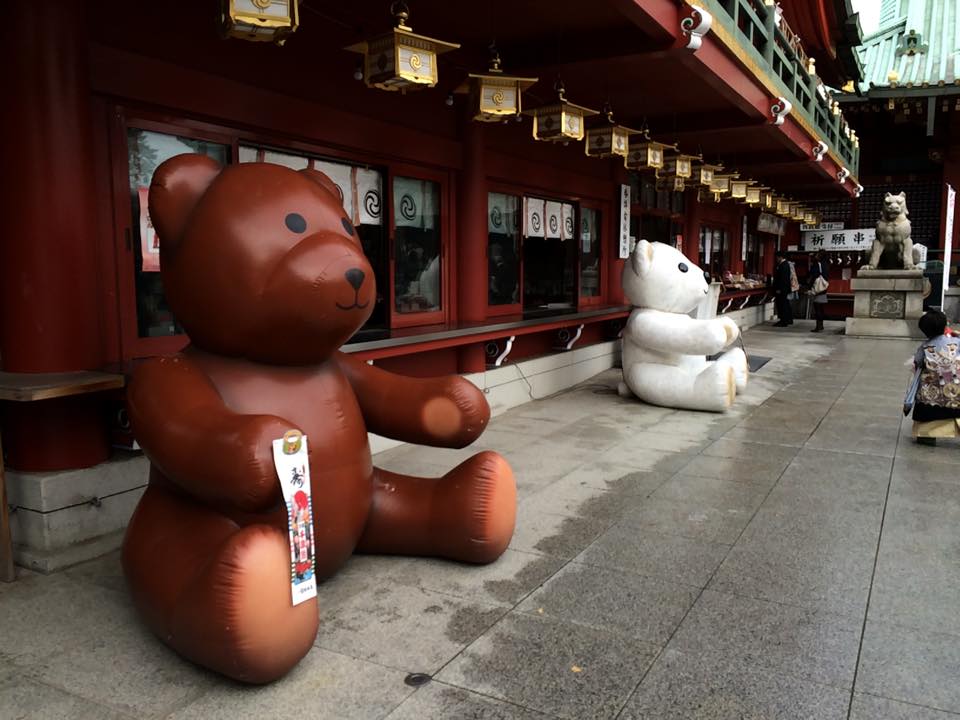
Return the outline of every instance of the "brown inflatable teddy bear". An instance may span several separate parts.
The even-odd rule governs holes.
[[[178,355],[148,360],[136,368],[127,396],[135,436],[152,464],[150,483],[129,525],[123,548],[123,566],[136,605],[153,632],[184,657],[241,681],[266,683],[287,673],[312,647],[320,618],[316,598],[293,606],[286,511],[272,455],[272,442],[294,428],[308,437],[317,578],[331,576],[355,552],[435,556],[473,563],[490,563],[504,552],[513,534],[516,503],[515,481],[506,460],[494,452],[481,452],[438,479],[407,477],[373,467],[367,431],[414,443],[463,448],[482,434],[490,415],[483,393],[462,377],[416,379],[392,375],[337,350],[369,317],[375,295],[373,274],[332,182],[322,173],[257,163],[222,167],[203,155],[180,155],[162,164],[153,177],[148,206],[161,242],[162,281],[173,312],[190,336],[191,345]]]

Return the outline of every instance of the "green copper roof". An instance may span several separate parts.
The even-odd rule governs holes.
[[[880,17],[881,25],[878,31],[865,39],[858,52],[865,69],[864,81],[860,85],[861,91],[867,93],[872,89],[886,89],[895,88],[899,91],[912,91],[904,94],[923,94],[924,89],[948,86],[960,93],[960,10],[958,0],[883,0]]]

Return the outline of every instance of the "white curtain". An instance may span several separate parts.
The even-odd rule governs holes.
[[[498,193],[488,193],[488,232],[496,234],[509,234],[513,229],[509,224],[508,210],[507,205],[508,196]]]
[[[524,214],[525,218],[524,229],[524,235],[527,237],[544,237],[544,229],[545,221],[544,217],[545,201],[537,198],[524,197]]]
[[[264,162],[275,164],[287,167],[293,170],[302,170],[308,168],[309,162],[307,157],[290,154],[271,151],[264,151]]]
[[[353,168],[348,165],[319,160],[315,160],[313,168],[323,173],[337,186],[344,209],[349,217],[354,218],[354,203],[355,193],[353,181]]]
[[[575,232],[574,211],[574,206],[563,202],[561,214],[562,215],[561,234],[561,240],[568,240],[576,238]]]
[[[547,201],[545,204],[545,215],[546,221],[545,226],[546,238],[551,239],[561,239],[562,217],[561,203],[554,201]]]
[[[436,221],[436,215],[439,203],[438,188],[435,183],[413,178],[395,177],[393,181],[394,215],[396,227],[415,227],[427,230],[433,229]]]
[[[356,224],[381,226],[382,220],[382,185],[380,173],[375,170],[356,168],[356,189],[357,193],[355,201],[357,212]]]

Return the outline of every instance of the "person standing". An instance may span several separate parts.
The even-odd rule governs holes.
[[[773,280],[773,288],[775,295],[775,306],[779,321],[775,323],[775,327],[785,327],[793,324],[793,316],[789,297],[792,291],[791,274],[791,267],[785,254],[778,250],[775,254],[775,264]]]
[[[825,252],[821,250],[811,256],[807,280],[809,287],[809,292],[816,322],[815,328],[810,332],[823,332],[824,328],[825,310],[828,298],[827,293],[829,280],[828,276]]]

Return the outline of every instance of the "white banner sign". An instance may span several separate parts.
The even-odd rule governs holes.
[[[783,235],[786,230],[786,219],[781,217],[776,216],[769,213],[760,213],[758,220],[757,227],[758,231],[778,235]]]
[[[312,510],[312,498],[307,438],[298,431],[294,430],[286,433],[283,438],[274,440],[272,444],[274,462],[282,489],[287,511],[288,536],[291,562],[290,567],[290,577],[292,604],[297,605],[317,595],[317,583],[315,575],[315,543]]]
[[[623,184],[620,189],[620,213],[619,236],[619,259],[625,259],[629,258],[632,248],[630,246],[630,223],[631,191],[629,185]]]
[[[575,235],[574,206],[563,202],[562,209],[561,239],[566,240],[573,239]]]
[[[836,251],[857,252],[870,250],[875,238],[875,228],[865,228],[863,229],[854,229],[827,231],[808,231],[803,233],[803,239],[802,250],[807,251]]]
[[[944,242],[943,277],[941,289],[941,298],[940,307],[943,308],[944,300],[944,295],[949,283],[952,250],[954,229],[954,217],[956,194],[955,189],[949,184],[947,184],[947,199]]]

